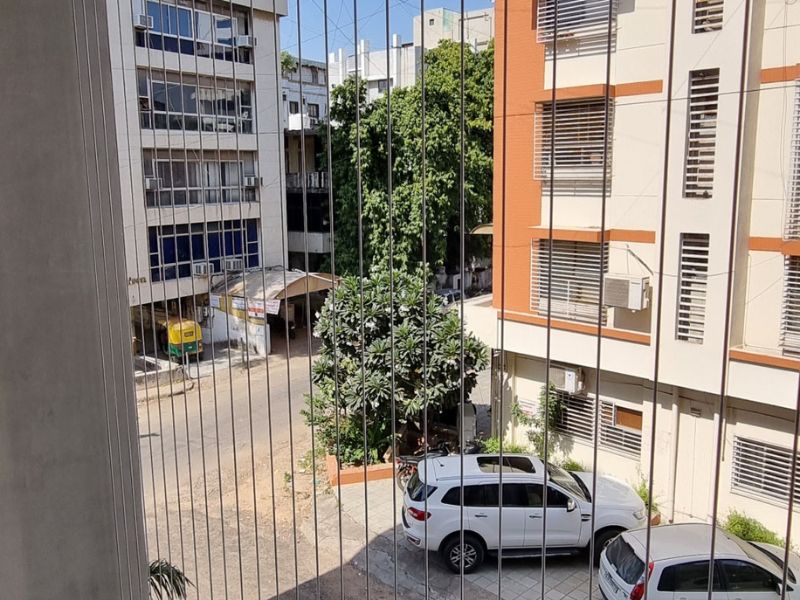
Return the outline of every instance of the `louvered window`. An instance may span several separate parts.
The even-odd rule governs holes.
[[[694,0],[693,29],[693,33],[700,33],[712,31],[718,31],[722,29],[724,0]]]
[[[611,153],[611,139],[613,127],[613,101],[610,101],[608,113],[608,144],[605,138],[606,98],[594,98],[571,101],[556,101],[555,120],[554,124],[552,102],[541,103],[536,106],[535,141],[535,176],[539,179],[549,179],[551,175],[557,180],[603,180],[604,155],[607,147]],[[610,153],[606,165],[606,174],[610,174],[611,160]]]
[[[681,237],[677,313],[676,339],[698,343],[703,342],[706,309],[709,247],[709,235],[683,233]]]
[[[794,118],[791,141],[791,163],[789,187],[789,199],[785,229],[785,238],[790,239],[800,239],[800,79],[795,84]]]
[[[713,195],[714,167],[718,106],[719,82],[719,69],[709,69],[690,72],[687,141],[684,180],[684,197],[708,198]]]
[[[609,12],[609,2],[611,2],[611,16],[615,20],[617,0],[558,0],[556,9],[556,0],[543,0],[538,3],[537,16],[537,38],[540,43],[548,43],[552,42],[557,30],[558,39],[586,38],[607,36]]]
[[[734,443],[732,469],[732,489],[744,491],[768,498],[773,498],[788,503],[790,489],[792,454],[790,449],[767,443],[738,437],[734,437]],[[796,486],[795,495],[795,503],[800,503],[800,486]]]
[[[606,243],[603,263],[601,268],[601,243],[553,240],[551,283],[551,315],[559,318],[596,323],[598,314],[600,271],[608,272],[608,247]],[[548,240],[536,240],[532,242],[531,257],[531,310],[542,315],[547,314],[548,296]],[[602,317],[605,323],[605,308]]]
[[[599,426],[601,447],[638,455],[641,449],[641,411],[625,408],[606,401],[601,401]],[[591,442],[593,438],[594,408],[594,397],[573,395],[558,391],[561,409],[555,425],[556,430],[571,437]]]
[[[781,341],[784,352],[796,354],[800,352],[800,256],[787,256],[785,259]]]

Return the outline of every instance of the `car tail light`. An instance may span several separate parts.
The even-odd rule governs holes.
[[[630,600],[641,600],[644,594],[645,586],[645,579],[643,576],[632,589],[629,596]],[[650,562],[648,566],[648,575],[647,580],[652,573],[654,564],[655,563]]]
[[[432,515],[428,512],[417,509],[413,507],[407,509],[408,515],[412,518],[419,521],[424,521]]]

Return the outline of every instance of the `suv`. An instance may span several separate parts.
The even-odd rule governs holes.
[[[688,523],[651,528],[648,593],[647,600],[707,600],[712,526],[704,523]],[[713,600],[780,600],[784,550],[773,545],[743,541],[717,527],[714,557],[715,558]],[[639,529],[622,533],[608,545],[601,555],[599,585],[605,600],[640,600],[644,595],[644,572],[647,529]],[[797,599],[794,589],[800,570],[800,557],[791,552],[787,577],[786,598]]]
[[[542,543],[544,462],[535,457],[519,454],[504,455],[501,470],[499,456],[492,454],[437,456],[420,463],[417,472],[410,480],[405,491],[402,518],[406,539],[416,547],[439,552],[452,572],[460,572],[461,563],[461,499],[463,486],[464,573],[474,572],[481,564],[488,552],[496,553],[502,548],[503,557],[540,556]],[[587,548],[593,535],[595,542],[595,560],[599,559],[601,550],[623,530],[640,527],[646,522],[646,510],[643,502],[630,486],[611,477],[599,476],[597,482],[597,501],[593,503],[590,492],[593,474],[568,472],[548,462],[547,467],[547,554],[569,554]],[[499,493],[502,470],[502,519],[500,519]],[[593,508],[596,512],[595,530],[591,532],[591,515]]]

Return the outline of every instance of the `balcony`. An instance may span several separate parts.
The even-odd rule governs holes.
[[[314,171],[306,173],[306,191],[316,193],[323,192],[327,192],[328,188],[328,174],[324,171]],[[294,192],[302,192],[302,173],[286,173],[286,185],[287,191]]]
[[[315,130],[319,123],[319,118],[310,116],[308,113],[297,113],[288,115],[287,131]]]

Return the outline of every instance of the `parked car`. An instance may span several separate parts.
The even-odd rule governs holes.
[[[405,491],[402,518],[406,539],[416,547],[439,552],[450,569],[459,573],[461,560],[461,502],[463,478],[464,573],[474,572],[481,564],[487,554],[502,551],[504,557],[540,556],[542,543],[544,463],[536,457],[520,454],[503,455],[502,469],[497,453],[436,457],[419,464],[417,473],[411,478]],[[597,500],[593,501],[591,494],[593,474],[569,472],[547,463],[547,533],[546,546],[548,555],[569,554],[586,549],[594,536],[596,560],[605,545],[622,531],[642,526],[646,520],[646,510],[643,502],[628,484],[610,477],[599,476],[597,482]],[[502,519],[500,519],[500,483],[502,470]],[[595,530],[591,530],[591,512],[595,511]]]
[[[599,583],[602,594],[606,600],[640,600],[644,594],[646,562],[649,572],[647,599],[652,600],[706,600],[708,596],[709,564],[712,525],[698,523],[687,523],[651,528],[649,560],[645,559],[647,529],[640,529],[624,532],[613,540],[602,553],[600,562]],[[717,528],[714,555],[714,587],[712,596],[714,600],[779,600],[781,595],[784,550],[774,545],[748,542]],[[786,598],[799,598],[795,589],[800,569],[800,557],[791,552],[787,579]]]
[[[452,304],[461,300],[461,293],[459,289],[455,288],[442,288],[434,292],[439,296],[444,299],[444,303],[448,306]]]

